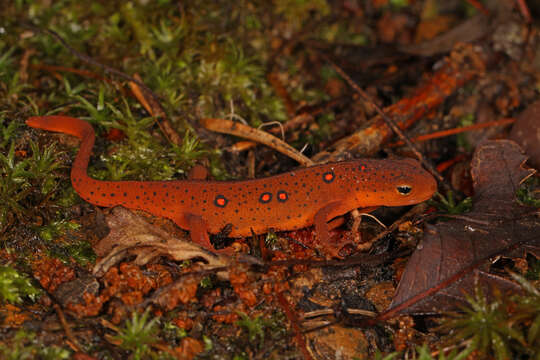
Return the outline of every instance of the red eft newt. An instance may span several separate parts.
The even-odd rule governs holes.
[[[100,181],[87,176],[87,168],[95,138],[94,130],[90,124],[80,119],[64,116],[29,117],[26,123],[31,127],[74,135],[81,140],[80,149],[72,165],[71,178],[74,189],[85,200],[95,205],[107,207],[121,205],[128,208],[144,210],[157,216],[169,218],[182,228],[190,231],[192,241],[216,252],[209,239],[209,234],[221,233],[225,229],[231,230],[225,235],[231,237],[242,237],[264,233],[270,230],[282,231],[300,229],[314,224],[320,241],[327,241],[329,237],[328,221],[355,209],[379,206],[401,206],[415,204],[429,199],[438,188],[435,179],[414,160],[362,159],[312,166],[264,178],[241,181],[208,181],[200,179],[169,181]]]

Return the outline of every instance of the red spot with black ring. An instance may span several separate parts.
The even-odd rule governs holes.
[[[214,204],[218,207],[224,208],[227,205],[228,201],[229,200],[222,195],[217,195],[214,201]]]
[[[335,175],[333,171],[331,171],[323,173],[322,178],[325,183],[330,183],[334,181],[335,177]]]
[[[288,199],[288,194],[283,190],[281,190],[277,192],[277,200],[280,202],[286,202]]]
[[[259,201],[264,204],[270,202],[272,198],[272,194],[268,192],[265,192],[260,195]]]

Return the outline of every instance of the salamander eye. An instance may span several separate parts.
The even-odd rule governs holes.
[[[400,194],[405,196],[410,194],[412,190],[412,187],[408,185],[400,185],[396,187],[397,192]]]

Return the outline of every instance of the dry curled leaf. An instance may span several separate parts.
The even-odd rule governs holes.
[[[143,218],[121,207],[116,207],[105,217],[111,232],[94,247],[97,256],[103,257],[96,264],[92,272],[98,277],[102,276],[112,266],[129,256],[135,256],[134,265],[145,265],[157,257],[166,256],[176,261],[190,260],[196,258],[203,259],[205,263],[205,270],[229,265],[229,258],[211,253],[198,245],[175,237],[156,226],[150,224]]]
[[[474,183],[475,192],[472,211],[464,215],[462,219],[455,219],[428,227],[425,238],[418,246],[408,263],[401,280],[391,307],[403,313],[429,313],[447,310],[463,299],[463,292],[473,293],[475,284],[479,284],[488,292],[490,287],[495,286],[501,289],[516,288],[513,283],[488,272],[486,261],[495,256],[524,256],[527,251],[540,256],[540,223],[538,219],[538,209],[525,206],[518,202],[515,195],[520,183],[533,174],[535,170],[529,170],[522,168],[526,158],[517,144],[509,140],[488,141],[477,149],[471,164],[471,173]]]

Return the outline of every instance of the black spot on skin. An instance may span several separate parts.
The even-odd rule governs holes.
[[[153,195],[154,196],[158,195],[157,194],[154,190]]]
[[[168,191],[167,193],[166,191],[165,196],[168,197],[169,195]]]
[[[136,199],[140,199],[140,196],[138,195],[137,194]]]
[[[106,197],[106,194],[104,193],[102,193],[102,197]]]
[[[127,196],[127,192],[124,192],[123,195],[125,198]]]
[[[93,195],[95,193],[92,191],[90,191],[90,194]]]
[[[110,196],[113,197],[115,196],[115,193],[111,193]]]
[[[239,210],[237,209],[235,209],[235,213],[239,213]]]

